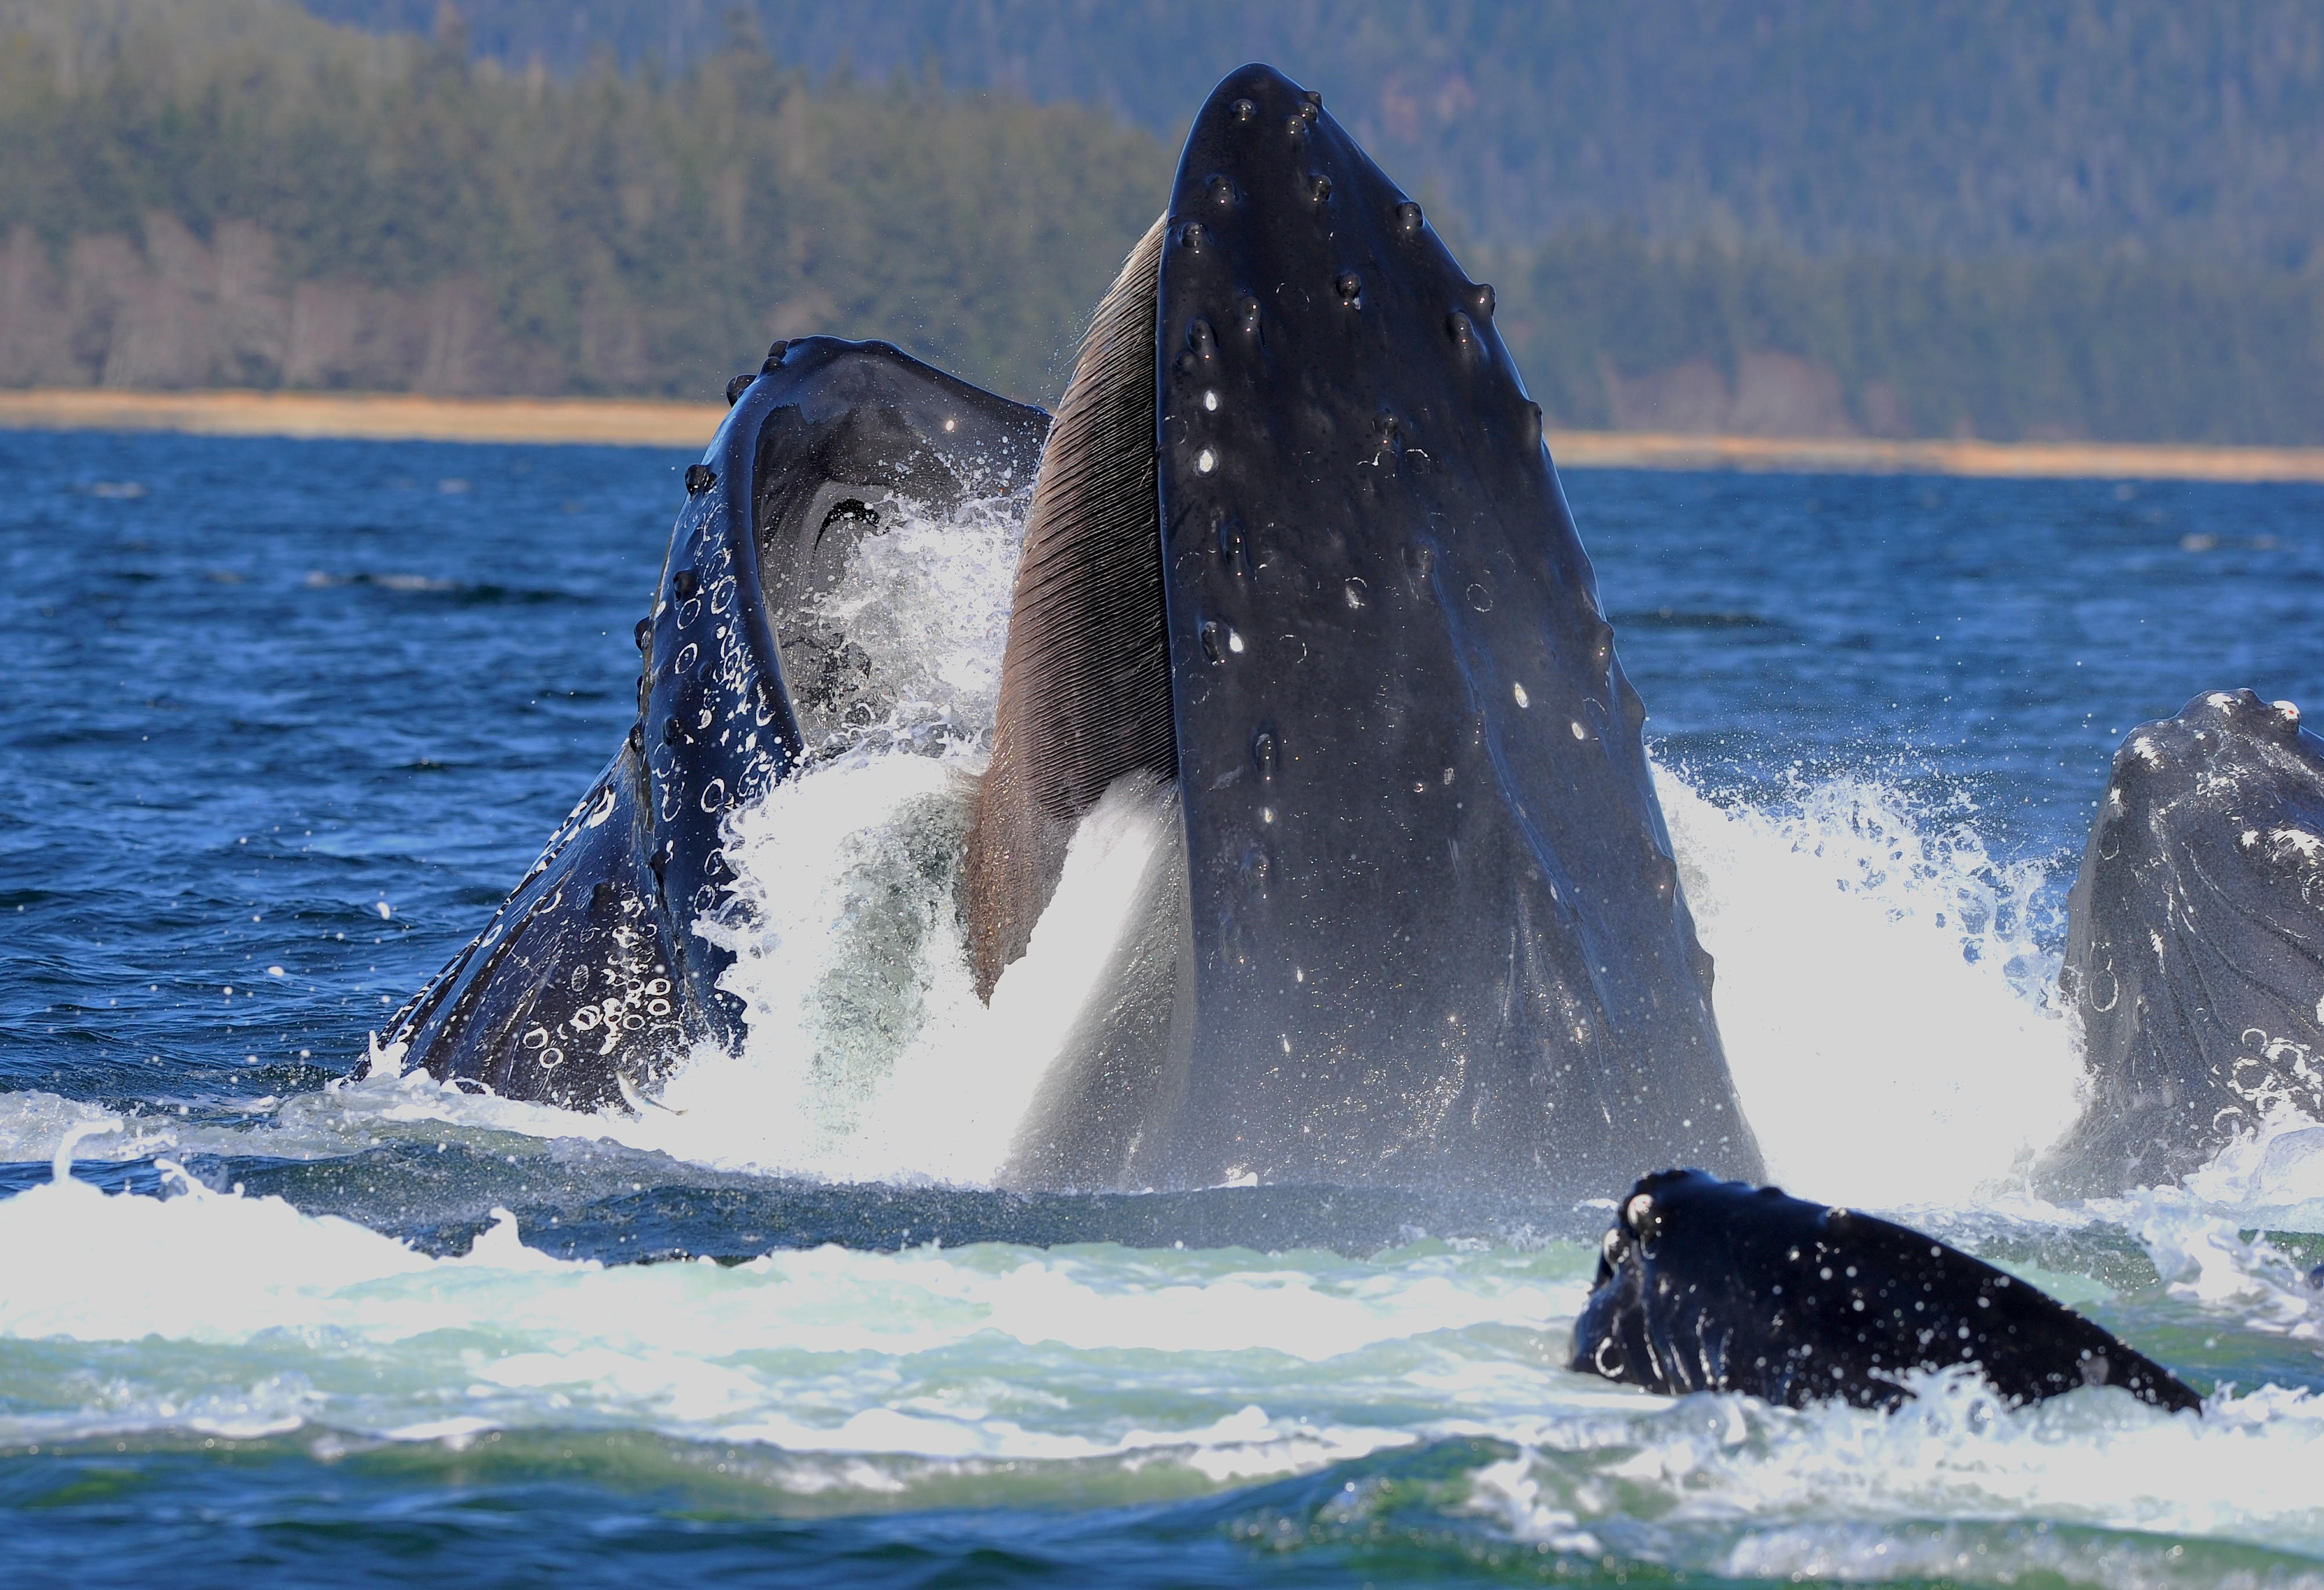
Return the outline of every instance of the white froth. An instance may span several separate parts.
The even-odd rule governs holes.
[[[885,505],[881,530],[859,541],[842,577],[814,608],[873,660],[880,684],[898,703],[887,721],[858,735],[872,745],[919,736],[934,725],[959,745],[973,746],[988,736],[995,715],[1017,558],[1023,535],[1026,493],[1021,492],[972,499],[941,518],[905,501]]]
[[[1804,790],[1788,813],[1717,806],[1665,769],[1656,782],[1700,936],[1717,963],[1713,1003],[1735,1083],[1773,1178],[1801,1197],[1875,1207],[1964,1202],[1994,1191],[2072,1122],[2082,1071],[2070,1026],[2038,1002],[2054,963],[2037,948],[2026,919],[2040,869],[1994,865],[1970,832],[1932,832],[1890,791],[1850,779]]]
[[[1305,1467],[1416,1438],[1397,1422],[1342,1413],[1345,1376],[1387,1383],[1409,1369],[1452,1416],[1501,1417],[1563,1377],[1542,1365],[1504,1365],[1503,1336],[1574,1311],[1586,1280],[1582,1256],[1419,1253],[1375,1263],[1319,1255],[1142,1255],[1118,1250],[784,1251],[738,1267],[694,1263],[611,1268],[556,1260],[523,1246],[505,1214],[465,1258],[432,1259],[341,1219],[303,1215],[280,1200],[188,1190],[170,1199],[115,1195],[67,1180],[0,1200],[0,1245],[11,1278],[0,1299],[0,1341],[178,1344],[139,1358],[110,1355],[103,1385],[64,1381],[0,1408],[0,1445],[160,1429],[254,1436],[310,1426],[390,1438],[467,1440],[485,1429],[614,1425],[803,1451],[1052,1461],[1151,1453],[1220,1480]],[[1123,1363],[1164,1364],[1179,1354],[1210,1364],[1203,1383],[1159,1396],[1107,1392]]]
[[[833,765],[787,785],[731,823],[726,850],[737,868],[739,908],[717,935],[738,957],[721,985],[745,1003],[748,1034],[737,1053],[706,1044],[661,1092],[660,1108],[613,1129],[623,1141],[720,1165],[848,1180],[928,1180],[990,1185],[1004,1163],[1020,1119],[1117,939],[1139,882],[1177,823],[1176,803],[1124,788],[1102,800],[1075,832],[1056,892],[1023,958],[1003,973],[989,1007],[976,997],[954,899],[972,781],[961,764],[893,752]]]
[[[2324,1457],[2324,1400],[2279,1389],[2209,1404],[2202,1417],[2163,1415],[2121,1394],[2075,1395],[2020,1411],[2006,1408],[1975,1378],[1953,1372],[1913,1377],[1919,1399],[1890,1415],[1831,1404],[1796,1412],[1731,1397],[1702,1396],[1667,1404],[1658,1416],[1567,1423],[1517,1458],[1479,1473],[1472,1503],[1519,1538],[1583,1551],[1582,1539],[1683,1570],[1749,1580],[1950,1578],[1988,1583],[2003,1574],[2106,1583],[2070,1550],[1983,1561],[1977,1539],[1960,1540],[1944,1521],[2023,1521],[2030,1536],[2045,1524],[2195,1535],[2259,1535],[2298,1550],[2324,1544],[2324,1513],[2309,1477]]]

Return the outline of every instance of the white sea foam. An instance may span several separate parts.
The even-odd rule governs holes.
[[[704,1263],[617,1267],[559,1261],[524,1247],[505,1217],[464,1258],[433,1259],[346,1222],[190,1186],[172,1199],[111,1195],[67,1181],[1,1200],[0,1448],[168,1431],[241,1438],[300,1433],[325,1455],[364,1438],[466,1447],[500,1431],[631,1429],[788,1457],[767,1484],[881,1504],[927,1474],[1009,1471],[1036,1488],[1042,1472],[1107,1468],[1156,1492],[1261,1478],[1449,1436],[1490,1436],[1520,1448],[1469,1474],[1466,1507],[1517,1541],[1738,1577],[1799,1573],[1870,1578],[1978,1555],[1997,1521],[2265,1540],[2282,1550],[2324,1550],[2324,1512],[2311,1478],[2324,1454],[2324,1402],[2270,1388],[2212,1398],[2202,1418],[2167,1415],[2106,1389],[2011,1411],[1959,1374],[1920,1378],[1921,1400],[1891,1416],[1832,1406],[1794,1412],[1730,1396],[1656,1399],[1560,1369],[1594,1255],[1576,1245],[1536,1253],[1405,1250],[1368,1258],[1088,1248],[781,1252],[731,1269]],[[2034,1540],[2012,1546],[1995,1567],[2070,1567]],[[1360,1522],[1360,1494],[1339,1510]]]
[[[130,1117],[83,1100],[70,1099],[42,1089],[0,1094],[0,1163],[34,1163],[51,1160],[70,1142],[80,1158],[135,1159],[177,1144],[178,1135],[172,1124],[155,1117]]]
[[[1018,552],[1022,539],[1028,492],[1023,489],[969,499],[941,517],[903,501],[888,505],[881,532],[859,541],[841,578],[813,603],[816,611],[871,658],[880,690],[896,702],[886,721],[858,731],[857,743],[867,746],[947,744],[972,749],[988,737],[995,717]]]
[[[1774,1178],[1801,1196],[1877,1207],[1963,1202],[1998,1190],[2030,1155],[2057,1138],[2075,1117],[2081,1071],[2070,1029],[2041,1002],[2055,964],[2036,944],[2028,917],[2041,868],[1996,865],[1966,824],[1936,824],[1882,786],[1849,778],[1800,789],[1775,812],[1715,804],[1666,768],[1656,781],[1702,941],[1717,961],[1714,1002],[1734,1080]]]
[[[1971,1582],[2071,1567],[2070,1551],[2047,1563],[2010,1549],[1993,1559],[1936,1520],[1990,1529],[1997,1521],[2157,1532],[2257,1537],[2296,1550],[2324,1547],[2324,1511],[2310,1477],[2324,1457],[2324,1400],[2282,1389],[2210,1402],[2202,1416],[2163,1414],[2118,1392],[2077,1395],[2017,1411],[2004,1406],[1974,1377],[1951,1372],[1915,1377],[1919,1399],[1890,1415],[1829,1404],[1796,1412],[1724,1395],[1692,1397],[1632,1418],[1565,1421],[1517,1459],[1479,1471],[1471,1503],[1517,1535],[1565,1550],[1610,1549],[1682,1569],[1741,1578],[1884,1579],[1957,1575],[1947,1547],[1968,1549]]]
[[[1174,832],[1176,804],[1126,787],[1100,802],[1074,834],[1056,895],[1024,956],[1003,974],[988,1007],[974,992],[955,901],[969,783],[960,764],[892,752],[851,759],[781,787],[761,806],[733,820],[727,848],[741,879],[732,924],[716,932],[739,957],[723,984],[746,1005],[748,1034],[737,1053],[706,1045],[662,1092],[662,1108],[620,1130],[622,1140],[718,1163],[855,1180],[909,1178],[989,1185],[1004,1163],[1020,1119],[1121,931],[1138,882]]]
[[[1504,1362],[1503,1337],[1574,1311],[1586,1282],[1583,1255],[1415,1254],[1380,1261],[983,1247],[876,1255],[831,1248],[776,1254],[734,1268],[704,1263],[609,1268],[554,1259],[522,1246],[504,1215],[464,1259],[432,1259],[344,1220],[303,1215],[280,1200],[187,1190],[174,1199],[111,1195],[68,1180],[0,1200],[0,1248],[10,1279],[0,1297],[0,1372],[11,1341],[49,1341],[51,1363],[104,1365],[106,1379],[51,1373],[0,1404],[0,1445],[159,1428],[256,1435],[308,1425],[397,1439],[466,1439],[486,1429],[622,1427],[808,1451],[1046,1461],[1168,1454],[1216,1479],[1304,1466],[1416,1438],[1400,1422],[1416,1395],[1455,1418],[1496,1418],[1538,1398],[1556,1372]],[[1391,1386],[1407,1373],[1420,1378],[1364,1418],[1350,1383]],[[140,1342],[177,1344],[145,1355],[78,1356],[60,1344]],[[1118,1394],[1123,1372],[1147,1390]]]

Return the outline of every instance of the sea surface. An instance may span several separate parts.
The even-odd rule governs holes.
[[[1916,1220],[2080,1306],[2208,1393],[2203,1417],[2165,1415],[2103,1389],[2014,1411],[1950,1378],[1895,1415],[1637,1393],[1563,1368],[1609,1205],[1259,1186],[1167,1195],[1015,1198],[988,1185],[1076,967],[1066,944],[987,1012],[966,988],[939,882],[996,676],[1019,498],[890,529],[834,598],[952,745],[942,758],[864,744],[737,820],[733,844],[764,923],[734,973],[752,1019],[740,1053],[699,1053],[643,1113],[593,1118],[451,1093],[422,1079],[345,1082],[385,1016],[475,931],[613,751],[633,712],[634,647],[689,460],[650,450],[0,434],[0,606],[15,684],[0,696],[0,1583],[44,1584],[1645,1584],[2324,1585],[2324,1300],[2304,1277],[2324,1254],[2324,1132],[2281,1119],[2180,1189],[2058,1209],[2023,1191],[2024,1163],[2070,1118],[2079,1061],[2051,1002],[2065,889],[2120,736],[2218,686],[2324,706],[2324,488],[1575,472],[1565,481],[1637,688],[1740,1091],[1776,1178],[1794,1191]],[[1144,841],[1126,830],[1077,852],[1081,938],[1102,917],[1107,869]]]

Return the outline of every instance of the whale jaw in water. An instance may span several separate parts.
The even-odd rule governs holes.
[[[1167,212],[1138,247],[1093,324],[1042,464],[1019,569],[993,750],[969,846],[967,913],[981,986],[988,990],[1029,938],[1077,820],[1120,779],[1175,786],[1185,834],[1183,918],[1155,916],[1122,964],[1141,980],[1128,994],[1101,988],[1093,1041],[1060,1057],[1046,1096],[1071,1107],[1028,1117],[1012,1174],[1025,1182],[1084,1186],[1207,1185],[1227,1181],[1471,1184],[1577,1193],[1674,1159],[1756,1175],[1758,1153],[1735,1099],[1710,1005],[1711,970],[1683,900],[1640,737],[1644,711],[1626,679],[1532,405],[1492,322],[1492,291],[1467,278],[1413,205],[1310,95],[1267,67],[1244,67],[1217,87],[1191,130]]]
[[[2240,690],[2200,695],[2174,717],[2133,729],[2119,749],[2068,903],[2069,939],[2060,989],[2081,1028],[2090,1092],[2084,1116],[2035,1171],[2034,1185],[2050,1196],[2096,1196],[2174,1181],[2197,1169],[2281,1103],[2324,1118],[2324,741],[2301,727],[2298,709]]]
[[[835,630],[818,607],[857,545],[903,503],[942,516],[970,496],[994,496],[1031,476],[1048,417],[961,382],[884,345],[816,337],[779,345],[737,400],[702,462],[692,468],[650,619],[641,621],[639,717],[607,769],[481,933],[395,1016],[369,1068],[411,1066],[510,1098],[586,1109],[638,1098],[699,1040],[734,1045],[742,1038],[740,1003],[717,985],[733,954],[696,930],[721,912],[731,875],[720,842],[726,812],[756,799],[851,728],[885,713],[876,663]]]
[[[1492,299],[1314,97],[1263,66],[1232,73],[1196,118],[1167,209],[1102,306],[1041,459],[1017,583],[992,752],[970,838],[964,907],[983,992],[1030,940],[1077,823],[1113,791],[1160,796],[1170,830],[1112,957],[1022,1125],[1007,1180],[1045,1187],[1199,1186],[1240,1181],[1476,1185],[1579,1195],[1650,1163],[1683,1161],[1755,1176],[1759,1157],[1729,1081],[1711,1006],[1711,970],[1684,903],[1639,733],[1645,712],[1624,676],[1532,404],[1492,324]],[[725,899],[723,816],[801,767],[852,708],[871,662],[816,626],[814,593],[876,522],[881,492],[956,499],[968,457],[1029,468],[1047,417],[967,388],[889,349],[813,339],[750,381],[690,485],[650,624],[640,718],[626,747],[483,935],[397,1016],[385,1053],[512,1097],[587,1107],[632,1096],[691,1042],[741,1037],[719,942],[696,931]]]
[[[1592,1292],[1575,1325],[1571,1368],[1661,1392],[1736,1392],[1796,1407],[1830,1400],[1886,1410],[1912,1399],[1901,1378],[1911,1372],[1972,1365],[2013,1405],[2034,1402],[2089,1385],[2117,1385],[2141,1400],[2173,1411],[2200,1407],[2198,1394],[2152,1361],[2026,1283],[1924,1235],[1890,1222],[1689,1171],[1668,1171],[1637,1181],[1605,1237]]]

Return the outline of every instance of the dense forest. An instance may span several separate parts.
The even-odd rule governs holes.
[[[520,69],[537,58],[555,72],[597,59],[687,60],[716,51],[743,17],[782,60],[874,80],[936,69],[947,84],[1110,109],[1174,147],[1210,86],[1240,61],[1266,59],[1316,89],[1388,170],[1461,214],[1480,238],[1527,244],[1555,229],[1628,224],[1662,241],[1736,238],[1821,252],[1862,249],[1926,254],[2116,246],[2271,268],[2299,268],[2324,244],[2324,6],[2312,0],[458,0],[476,51]],[[316,13],[375,27],[427,31],[443,0],[306,0]]]
[[[1079,320],[1167,191],[1176,130],[1224,64],[1268,54],[1317,85],[1499,292],[1500,322],[1545,409],[1568,426],[2324,443],[2324,8],[2252,3],[2184,14],[2145,3],[1826,3],[1358,6],[1280,5],[887,0],[872,30],[856,6],[523,0],[0,0],[0,383],[333,387],[706,396],[778,335],[882,335],[1011,396],[1052,399]]]
[[[754,48],[735,48],[673,74],[595,69],[559,81],[474,65],[457,29],[429,41],[350,35],[266,0],[180,0],[118,8],[123,26],[107,39],[20,30],[0,52],[0,383],[411,388],[448,392],[635,392],[709,398],[773,337],[817,331],[893,339],[965,375],[1020,395],[1047,397],[1075,327],[1167,190],[1168,161],[1153,138],[1098,110],[955,97],[909,81],[816,87]]]

